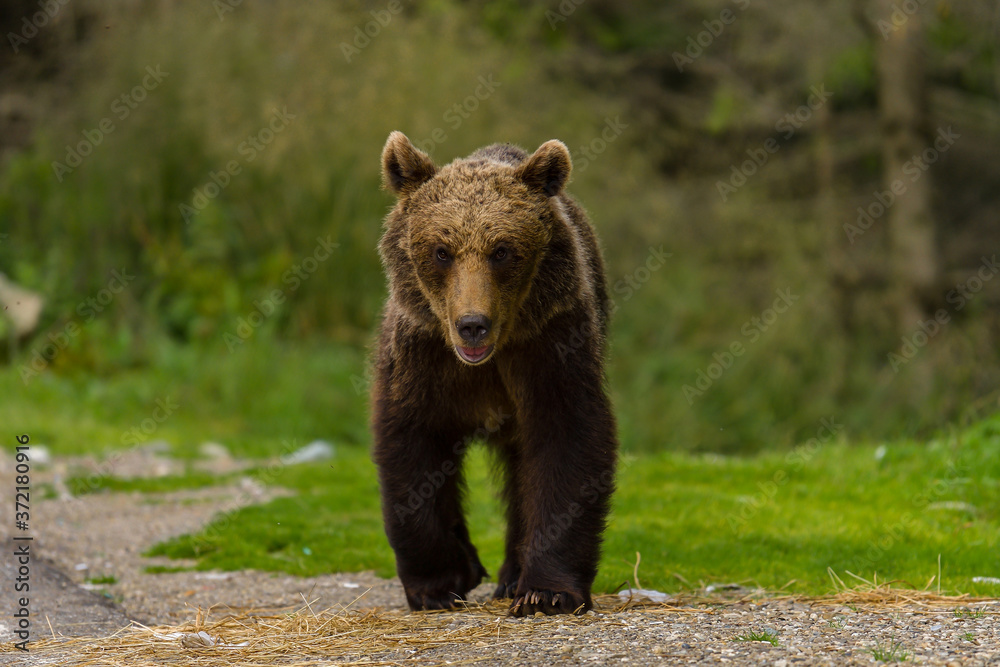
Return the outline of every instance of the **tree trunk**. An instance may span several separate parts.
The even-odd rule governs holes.
[[[924,56],[924,31],[920,11],[910,15],[900,24],[893,22],[894,0],[875,0],[874,7],[876,11],[874,39],[883,163],[883,188],[879,198],[884,204],[889,244],[890,301],[894,307],[897,331],[904,335],[912,330],[927,313],[927,304],[931,302],[940,271],[930,199],[932,168],[919,156],[933,142],[927,131],[927,113]]]

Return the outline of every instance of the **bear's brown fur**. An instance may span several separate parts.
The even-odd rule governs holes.
[[[592,606],[591,593],[613,486],[617,449],[614,420],[603,382],[607,288],[596,238],[581,208],[562,191],[571,171],[570,155],[561,141],[547,141],[532,155],[510,145],[493,145],[439,169],[400,132],[392,132],[382,154],[384,184],[398,195],[379,247],[390,285],[374,359],[372,396],[373,454],[379,472],[385,528],[410,607],[417,610],[454,607],[487,574],[470,539],[462,509],[462,456],[471,439],[486,439],[503,467],[507,522],[506,549],[495,598],[512,598],[511,614],[584,612]]]

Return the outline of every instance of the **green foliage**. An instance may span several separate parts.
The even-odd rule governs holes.
[[[828,68],[824,82],[832,90],[838,91],[833,104],[839,108],[865,103],[873,106],[876,96],[875,67],[872,48],[869,44],[862,44],[844,50],[833,59]]]
[[[730,129],[739,113],[739,101],[734,91],[721,86],[715,93],[711,105],[711,110],[705,121],[706,130],[713,134],[720,134]]]
[[[948,9],[947,4],[942,3],[935,21],[930,24],[928,34],[930,45],[934,49],[931,56],[946,59],[958,49],[966,51],[964,67],[952,70],[962,88],[976,94],[994,99],[1000,92],[997,87],[996,70],[999,53],[996,39],[987,31],[976,30],[977,26],[962,20],[960,16]]]

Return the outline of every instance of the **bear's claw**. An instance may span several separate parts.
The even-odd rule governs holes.
[[[548,590],[529,590],[522,595],[514,599],[509,610],[509,615],[519,617],[530,616],[539,612],[549,615],[569,613],[576,614],[585,613],[591,606],[582,596],[564,591],[555,592]]]

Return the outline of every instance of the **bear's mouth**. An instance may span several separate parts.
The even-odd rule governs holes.
[[[478,364],[487,359],[493,351],[494,345],[471,348],[455,345],[456,349],[461,359],[466,362],[472,364]]]

